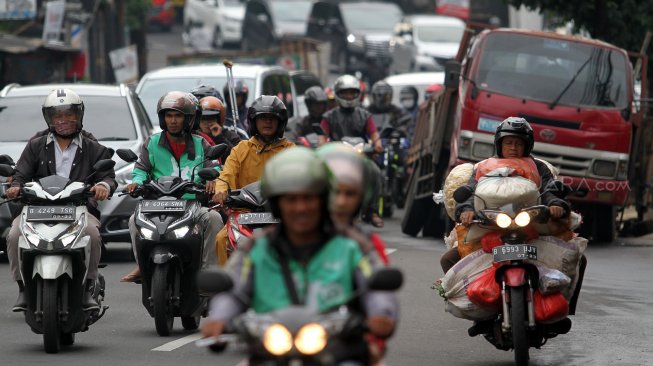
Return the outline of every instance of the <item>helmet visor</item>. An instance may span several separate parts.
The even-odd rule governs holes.
[[[54,128],[57,134],[64,136],[70,135],[76,132],[82,117],[82,109],[77,105],[66,105],[62,106],[55,106],[46,108],[45,111],[46,121],[48,125]]]

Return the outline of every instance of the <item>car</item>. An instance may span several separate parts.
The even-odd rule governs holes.
[[[54,89],[67,88],[79,94],[84,103],[85,109],[83,121],[84,129],[92,133],[100,143],[112,149],[127,148],[136,151],[153,131],[153,126],[144,108],[134,93],[126,85],[74,84],[47,84],[24,86],[9,84],[0,91],[0,128],[4,131],[0,136],[3,154],[8,154],[17,162],[29,138],[47,127],[42,114],[41,107],[47,95]],[[136,200],[127,195],[120,197],[116,194],[109,200],[99,202],[101,228],[100,232],[105,242],[130,242],[128,220],[136,207]],[[130,183],[134,164],[128,164],[114,155],[116,178],[118,185],[117,193],[126,185]],[[18,215],[19,205],[1,205],[0,210],[0,231],[5,239],[13,216]],[[0,189],[4,194],[4,185]]]
[[[193,87],[203,84],[213,86],[221,91],[227,82],[226,68],[219,64],[202,64],[198,65],[191,65],[171,66],[147,73],[140,80],[135,90],[143,104],[151,120],[158,121],[156,106],[160,97],[167,92],[176,90],[183,91],[190,91]],[[248,86],[249,92],[246,105],[250,106],[256,97],[263,95],[276,95],[287,105],[290,117],[297,108],[297,101],[295,97],[295,90],[287,70],[279,66],[254,65],[237,63],[232,68],[233,76],[235,81],[241,80]]]
[[[309,14],[314,1],[311,0],[249,0],[246,5],[244,20],[242,24],[242,33],[241,48],[246,51],[269,48],[269,47],[278,45],[281,38],[285,36],[301,36],[305,35]]]
[[[316,75],[311,72],[304,70],[295,70],[290,72],[291,79],[295,89],[297,104],[298,109],[296,115],[302,117],[308,115],[308,111],[304,102],[304,95],[306,90],[311,87],[316,86],[323,87],[319,79]]]
[[[403,16],[401,9],[395,3],[368,1],[331,1],[324,0],[315,2],[312,8],[308,23],[307,36],[325,42],[330,42],[331,46],[330,62],[333,70],[339,74],[361,72],[363,76],[370,85],[388,75],[388,70],[391,60],[389,45],[394,25],[398,23]]]
[[[392,52],[392,64],[391,69],[393,73],[400,73],[426,71],[444,71],[445,64],[456,56],[465,28],[465,23],[458,18],[435,15],[419,15],[406,17],[395,26],[395,32],[390,44]]]
[[[163,31],[170,32],[175,23],[175,10],[171,1],[167,0],[152,0],[152,1],[147,13],[148,25],[151,28],[155,28]]]
[[[197,33],[208,35],[211,46],[217,49],[223,48],[227,45],[239,45],[241,38],[241,29],[245,8],[242,0],[186,0],[184,8],[183,31],[182,37],[186,45],[194,45],[193,38]]]
[[[392,103],[396,105],[400,105],[400,92],[403,87],[408,86],[412,86],[416,88],[418,92],[418,103],[420,103],[424,100],[427,87],[433,84],[444,84],[445,72],[423,72],[421,73],[413,73],[399,74],[386,77],[385,80],[393,89],[393,98]]]

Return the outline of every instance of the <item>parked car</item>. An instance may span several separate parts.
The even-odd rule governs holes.
[[[17,84],[9,84],[0,91],[0,128],[4,131],[0,135],[1,153],[10,155],[17,162],[29,138],[47,127],[41,111],[41,106],[46,97],[53,89],[68,88],[79,94],[84,103],[85,109],[83,121],[84,129],[92,133],[100,143],[112,149],[127,148],[136,150],[153,131],[152,123],[136,95],[125,85],[112,86],[95,84],[48,84],[28,86],[21,86]],[[135,209],[136,201],[127,195],[120,197],[115,195],[109,200],[100,202],[99,206],[101,227],[100,231],[105,242],[116,241],[130,241],[128,226],[128,219]],[[131,182],[133,164],[128,164],[114,155],[116,176],[119,190]],[[18,214],[18,205],[1,205],[0,210],[0,230],[4,239],[11,224],[12,216]],[[5,184],[0,189],[4,194]]]
[[[244,2],[240,0],[187,0],[184,8],[183,33],[183,38],[186,45],[193,45],[193,37],[197,30],[208,36],[212,47],[220,49],[227,45],[239,45],[241,38],[241,28],[245,10]]]
[[[323,87],[319,79],[316,75],[311,72],[304,70],[298,70],[294,71],[290,71],[291,80],[294,86],[296,95],[297,103],[297,111],[296,115],[301,117],[308,115],[308,111],[304,102],[304,97],[305,91],[309,88],[313,86],[318,86]]]
[[[216,64],[172,66],[147,73],[142,78],[135,89],[151,120],[158,121],[156,114],[156,106],[160,97],[167,92],[175,90],[188,91],[199,84],[212,85],[220,91],[227,82],[226,70],[222,65]],[[285,103],[291,116],[297,108],[296,94],[287,70],[279,66],[269,66],[242,64],[235,64],[232,68],[234,79],[243,81],[249,88],[247,103],[249,107],[255,98],[261,95],[276,95]]]
[[[406,17],[395,26],[395,32],[390,44],[392,52],[392,64],[391,69],[393,73],[398,73],[426,71],[444,71],[446,62],[453,59],[457,53],[465,28],[465,23],[458,18],[434,15],[420,15]]]
[[[402,11],[396,4],[387,2],[357,1],[345,1],[339,2],[322,0],[315,3],[311,11],[307,31],[307,36],[331,43],[331,54],[330,61],[333,69],[339,74],[361,72],[370,85],[386,76],[391,60],[389,49],[389,42],[392,36],[393,28],[402,18]]]
[[[312,0],[249,0],[246,5],[244,20],[242,24],[242,34],[241,49],[248,50],[264,49],[278,44],[281,37],[286,36],[301,36],[305,35],[308,18],[313,2]]]
[[[148,10],[148,27],[168,32],[170,31],[175,23],[175,10],[173,4],[170,0],[152,0],[150,8]]]
[[[427,87],[433,84],[444,84],[444,72],[424,72],[420,73],[410,73],[393,75],[385,78],[385,81],[393,87],[393,96],[392,103],[399,106],[400,104],[400,92],[403,87],[408,86],[412,86],[416,88],[418,92],[418,103],[421,103],[424,99],[425,91]]]

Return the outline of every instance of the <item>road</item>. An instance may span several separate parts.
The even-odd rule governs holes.
[[[195,347],[192,341],[198,337],[195,333],[183,331],[178,319],[171,337],[162,338],[156,334],[153,320],[140,304],[140,285],[120,283],[118,279],[132,268],[128,243],[111,243],[107,260],[108,266],[102,270],[107,280],[107,304],[111,307],[106,315],[87,332],[78,334],[75,346],[65,347],[59,355],[46,355],[42,348],[42,338],[29,330],[21,315],[9,311],[18,290],[10,279],[8,265],[0,262],[0,273],[6,274],[0,278],[0,323],[3,331],[0,335],[0,351],[3,365],[53,364],[74,366],[94,363],[118,365],[196,365],[205,364],[236,365],[243,355],[232,348],[219,356]],[[649,284],[653,275],[653,246],[626,246],[614,244],[600,247],[591,246],[587,253],[589,264],[578,309],[578,315],[572,318],[574,324],[571,333],[552,340],[540,350],[531,350],[533,365],[606,365],[635,366],[653,364],[653,287]],[[433,280],[442,275],[438,260],[445,249],[443,241],[408,237],[400,233],[399,218],[391,220],[380,231],[389,245],[391,262],[405,272],[405,286],[401,291],[402,317],[398,332],[390,344],[387,365],[509,366],[512,361],[512,353],[496,350],[481,338],[469,338],[466,333],[471,322],[455,318],[444,311],[444,303],[430,287]]]

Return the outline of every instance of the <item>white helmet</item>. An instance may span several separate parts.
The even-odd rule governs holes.
[[[46,98],[42,107],[42,112],[49,129],[51,132],[56,133],[52,124],[53,117],[56,111],[71,110],[77,115],[77,133],[82,130],[82,123],[84,112],[84,104],[78,94],[69,89],[55,89]]]
[[[343,75],[336,79],[334,86],[334,92],[336,100],[342,108],[354,108],[360,105],[360,95],[361,91],[360,80],[355,77],[351,75]],[[343,98],[340,94],[345,90],[351,90],[355,92],[355,97],[351,100]]]

